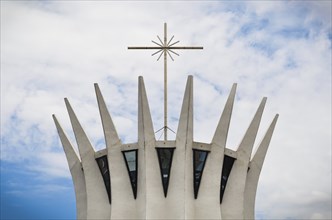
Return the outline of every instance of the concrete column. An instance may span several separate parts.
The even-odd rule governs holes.
[[[235,160],[233,167],[228,180],[226,189],[224,193],[223,201],[221,207],[222,215],[222,219],[244,219],[244,193],[247,174],[248,166],[252,150],[257,133],[266,101],[264,97],[244,137],[241,142],[237,151],[237,160]]]
[[[139,159],[139,174],[138,197],[140,196],[142,199],[142,203],[145,198],[144,204],[139,204],[143,210],[145,214],[145,219],[155,219],[162,218],[162,213],[165,211],[162,206],[163,198],[163,192],[160,174],[159,164],[155,147],[156,147],[156,143],[153,126],[151,115],[146,92],[143,78],[141,75],[139,78],[139,89],[138,130]]]
[[[82,162],[86,186],[87,200],[87,219],[110,219],[111,209],[108,198],[107,193],[99,168],[95,159],[95,152],[89,140],[77,118],[74,112],[67,99],[65,99],[66,106],[68,111],[71,122],[75,136],[78,146],[80,155]]]
[[[178,196],[176,200],[174,200],[176,204],[176,211],[179,215],[178,219],[190,219],[194,218],[194,206],[193,201],[194,197],[193,180],[193,154],[192,150],[193,140],[193,77],[189,75],[187,81],[179,122],[176,138],[176,150],[174,151],[173,162],[173,166],[170,184],[172,184],[170,188],[170,193],[174,193]]]
[[[121,141],[118,136],[117,132],[112,119],[110,115],[103,97],[99,88],[98,84],[94,84],[97,99],[102,123],[107,151],[107,155],[110,173],[111,187],[111,196],[112,200],[111,209],[111,219],[125,219],[136,218],[129,214],[133,207],[133,203],[134,203],[132,191],[129,179],[127,170],[126,166],[121,150]],[[123,215],[123,213],[127,213],[130,215]]]
[[[52,115],[64,150],[72,177],[75,191],[76,201],[76,207],[77,219],[83,219],[81,220],[87,219],[87,198],[85,180],[81,162],[73,147],[64,131],[58,121],[55,115]]]
[[[221,116],[214,135],[212,141],[212,148],[220,149],[224,149],[226,146],[226,142],[228,134],[231,119],[234,102],[236,91],[237,85],[235,82],[232,87],[228,98]]]
[[[224,152],[230,123],[235,96],[236,90],[236,84],[233,84],[232,88],[219,121],[218,125],[213,138],[211,146],[211,151],[208,156],[205,166],[203,174],[197,199],[194,201],[195,205],[195,219],[221,219],[220,202],[220,195],[221,173],[223,162]]]
[[[258,147],[256,153],[255,153],[253,158],[250,163],[250,168],[248,172],[246,182],[244,196],[244,215],[245,219],[255,219],[255,201],[258,182],[261,171],[266,154],[270,143],[275,126],[279,115],[277,114],[274,118]]]
[[[103,128],[105,139],[107,149],[109,149],[112,147],[116,147],[121,146],[121,141],[118,136],[116,129],[113,123],[113,121],[110,115],[101,92],[97,83],[94,84],[94,85],[99,108],[99,110],[103,127]]]

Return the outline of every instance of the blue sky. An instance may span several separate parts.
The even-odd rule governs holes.
[[[168,35],[174,35],[181,45],[203,45],[204,51],[182,51],[174,62],[169,61],[169,126],[176,130],[187,75],[194,74],[194,135],[196,141],[210,142],[232,83],[238,82],[237,96],[227,143],[227,148],[236,149],[262,97],[267,96],[268,100],[257,139],[256,146],[276,112],[280,116],[261,175],[256,202],[256,218],[261,219],[331,219],[331,213],[331,1],[256,1],[162,2],[60,1],[1,1],[1,207],[1,219],[23,218],[28,219],[75,219],[75,196],[66,160],[51,115],[55,113],[74,144],[74,139],[63,98],[67,96],[97,151],[105,147],[93,85],[95,81],[99,84],[123,143],[135,142],[137,135],[137,76],[142,75],[145,81],[155,130],[163,126],[163,81],[162,62],[157,62],[149,51],[128,51],[127,46],[152,45],[151,41],[162,35],[163,23],[168,22]]]

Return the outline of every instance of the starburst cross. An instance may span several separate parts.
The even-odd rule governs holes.
[[[153,43],[158,46],[142,47],[128,47],[128,49],[135,49],[158,50],[151,55],[153,56],[159,54],[157,61],[161,58],[162,55],[164,55],[164,128],[163,126],[164,132],[164,139],[166,142],[167,138],[167,129],[169,129],[167,125],[167,54],[174,62],[174,60],[171,54],[173,54],[178,56],[180,55],[173,50],[186,49],[203,49],[203,47],[199,46],[174,46],[180,42],[180,41],[173,42],[174,34],[168,42],[167,37],[167,25],[168,24],[164,23],[164,41],[162,41],[160,37],[157,35],[157,37],[159,41],[159,43],[155,41],[152,40],[152,44]]]

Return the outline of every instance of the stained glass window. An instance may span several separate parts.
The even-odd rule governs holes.
[[[108,195],[109,201],[111,204],[111,197],[110,176],[108,162],[107,155],[103,156],[95,159],[99,167],[101,174],[103,178],[106,190]]]
[[[221,182],[220,193],[220,203],[222,203],[223,196],[225,191],[228,179],[232,168],[235,160],[235,158],[230,157],[226,155],[224,155],[223,165],[222,172]]]
[[[131,184],[134,196],[135,200],[136,199],[137,193],[137,154],[138,150],[131,150],[129,151],[124,151],[122,152],[125,160]]]
[[[201,180],[204,168],[208,153],[208,151],[205,151],[193,149],[193,162],[194,170],[193,174],[194,194],[195,200],[197,197]]]
[[[174,148],[156,148],[159,162],[161,174],[162,183],[163,185],[164,195],[166,198],[167,194],[170,176],[171,167]]]

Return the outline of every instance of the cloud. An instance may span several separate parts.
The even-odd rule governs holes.
[[[43,181],[70,178],[64,155],[50,114],[55,113],[74,144],[74,137],[62,98],[68,98],[91,141],[97,150],[104,148],[103,133],[93,86],[95,82],[99,84],[121,139],[127,143],[136,141],[137,131],[137,76],[144,75],[155,131],[163,126],[163,87],[162,64],[150,56],[151,51],[128,51],[126,46],[139,45],[152,45],[151,40],[163,34],[163,23],[167,21],[169,35],[175,34],[174,39],[180,40],[179,45],[204,45],[204,51],[180,51],[180,56],[173,62],[169,61],[169,126],[176,131],[187,74],[194,74],[194,132],[196,141],[210,142],[232,84],[237,81],[238,86],[227,146],[236,149],[262,97],[267,95],[268,99],[256,143],[260,139],[277,112],[280,116],[261,176],[256,205],[257,216],[266,219],[284,218],[299,219],[331,218],[331,14],[331,1],[249,2],[106,2],[19,1],[11,2],[1,2],[1,161],[28,165],[23,168],[34,178]],[[10,192],[18,192],[14,185]],[[62,190],[60,182],[58,190]]]

